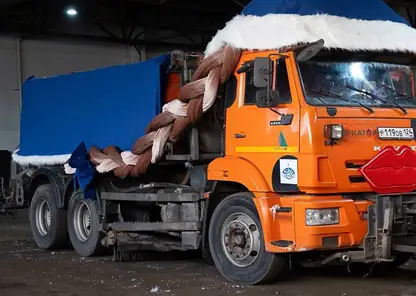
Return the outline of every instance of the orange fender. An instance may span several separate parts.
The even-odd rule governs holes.
[[[242,158],[236,157],[227,157],[218,158],[211,162],[208,167],[208,179],[213,181],[217,181],[234,182],[244,185],[250,192],[268,192],[272,191],[266,180],[263,175],[255,165],[248,161]]]
[[[291,218],[291,214],[280,214],[280,217],[284,217],[282,221],[273,221],[271,207],[276,204],[280,204],[282,201],[279,194],[274,193],[257,167],[245,159],[236,157],[226,157],[222,158],[218,158],[208,165],[208,179],[212,181],[216,181],[235,182],[244,185],[249,191],[253,193],[253,200],[258,212],[263,231],[265,243],[265,248],[267,252],[284,253],[289,252],[291,248],[284,248],[272,245],[271,242],[281,239],[283,237],[289,237],[293,240],[293,227]]]

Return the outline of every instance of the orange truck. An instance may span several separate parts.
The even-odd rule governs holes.
[[[63,173],[62,166],[34,165],[21,173],[18,190],[30,204],[30,221],[35,242],[44,250],[64,247],[69,238],[76,252],[83,257],[101,254],[107,247],[113,250],[115,260],[139,256],[149,251],[175,251],[200,250],[205,257],[211,257],[219,272],[229,281],[244,284],[258,284],[273,281],[286,273],[292,260],[308,265],[321,266],[335,263],[390,268],[401,266],[416,253],[416,145],[415,141],[416,113],[414,53],[389,50],[387,37],[379,36],[387,49],[380,53],[364,49],[345,50],[322,40],[287,46],[273,45],[277,50],[263,50],[266,45],[242,51],[232,72],[218,91],[219,98],[200,120],[188,127],[178,142],[168,141],[162,158],[148,167],[146,173],[137,178],[129,176],[121,179],[110,173],[94,175],[95,198],[85,198],[86,191],[73,186],[77,176]],[[177,64],[169,81],[185,85],[194,72],[190,71],[194,55]],[[171,85],[164,101],[171,102],[180,89]],[[235,48],[242,47],[232,37],[227,40]],[[356,37],[363,43],[369,34]]]

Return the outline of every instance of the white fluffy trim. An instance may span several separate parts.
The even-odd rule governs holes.
[[[404,24],[388,21],[369,21],[321,14],[306,16],[287,14],[270,14],[261,17],[255,16],[237,16],[227,23],[224,29],[219,30],[207,47],[205,54],[210,55],[226,43],[237,48],[252,50],[264,50],[275,49],[307,42],[313,42],[324,38],[326,48],[336,48],[354,51],[359,50],[379,51],[380,50],[416,52],[416,30]]]
[[[31,165],[35,166],[56,165],[60,165],[64,164],[68,161],[71,156],[71,154],[62,155],[42,156],[35,155],[31,156],[24,156],[18,155],[18,150],[16,150],[12,155],[12,160],[20,165],[25,166]]]

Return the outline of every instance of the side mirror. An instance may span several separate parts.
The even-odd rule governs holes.
[[[268,91],[263,89],[264,90],[258,90],[256,93],[256,106],[260,108],[276,107],[280,104],[283,103],[280,96],[279,92],[276,90],[271,90],[269,94]]]
[[[248,62],[247,62],[242,65],[237,71],[237,75],[238,74],[246,73],[249,70],[251,69],[253,63],[252,62],[252,61]]]
[[[265,88],[270,87],[271,83],[272,71],[272,62],[270,58],[266,57],[257,57],[254,61],[254,86],[257,88]]]
[[[304,48],[296,57],[297,61],[302,62],[304,62],[312,58],[318,54],[322,49],[324,45],[324,40],[322,39],[318,40],[318,41],[311,43]]]

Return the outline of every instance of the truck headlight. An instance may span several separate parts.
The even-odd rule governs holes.
[[[339,124],[332,124],[330,125],[326,125],[324,129],[324,136],[329,139],[331,139],[338,140],[342,138],[343,134],[343,125]]]
[[[339,209],[337,208],[331,208],[329,209],[307,209],[306,212],[306,225],[309,226],[330,225],[339,224]]]

